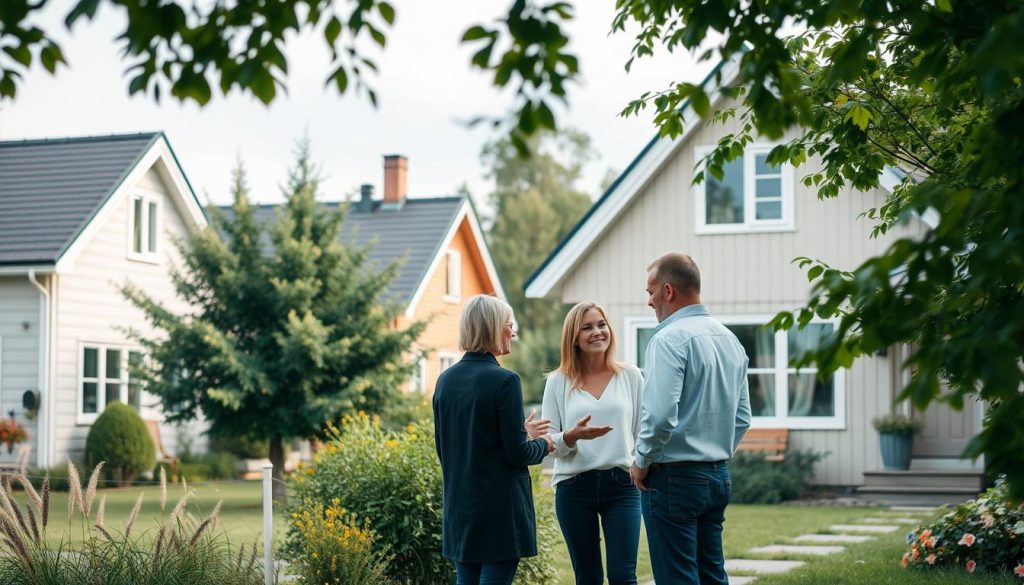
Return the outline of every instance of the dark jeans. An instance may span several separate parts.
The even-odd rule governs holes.
[[[638,490],[631,483],[629,473],[618,468],[606,470],[594,470],[582,473],[556,484],[556,514],[565,539],[574,571],[577,585],[600,585],[604,583],[600,544],[602,527],[604,532],[609,585],[633,585],[637,584],[636,567],[640,527],[640,500]]]
[[[456,562],[456,585],[512,585],[518,567],[519,559],[514,560],[484,563],[466,563]]]
[[[644,483],[651,491],[642,492],[641,501],[644,520],[648,538],[653,573],[656,582],[675,585],[727,585],[722,544],[724,512],[731,495],[731,482],[726,462],[696,462],[686,466],[652,467]]]

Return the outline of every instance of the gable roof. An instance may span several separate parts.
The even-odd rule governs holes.
[[[550,294],[597,240],[608,231],[625,209],[654,177],[662,167],[699,127],[700,117],[691,106],[691,100],[687,99],[680,108],[684,123],[684,132],[674,140],[656,134],[532,274],[523,285],[527,298],[541,298]],[[721,62],[701,81],[714,108],[722,97],[721,88],[734,84],[740,76],[741,52]],[[879,179],[880,186],[890,192],[905,179],[907,173],[895,167],[886,167]],[[932,209],[918,217],[928,226],[934,228],[938,222],[937,213]]]
[[[382,209],[381,201],[374,201],[370,210],[356,203],[349,205],[340,238],[344,242],[354,241],[358,246],[376,241],[369,255],[369,260],[383,266],[397,259],[404,259],[386,294],[406,306],[406,314],[411,316],[431,273],[463,221],[469,221],[490,280],[498,295],[504,298],[504,293],[492,263],[473,208],[468,199],[462,196],[428,198],[407,198],[398,209]],[[253,205],[257,222],[272,222],[279,205]],[[219,208],[229,219],[232,215],[230,206],[224,206]],[[336,208],[343,203],[339,202],[324,202],[325,207]]]
[[[0,266],[55,265],[60,261],[143,160],[163,155],[163,150],[173,161],[175,170],[194,203],[189,208],[202,210],[162,132],[143,133],[90,137],[10,141],[0,141]]]

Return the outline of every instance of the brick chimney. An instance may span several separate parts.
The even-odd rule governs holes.
[[[405,201],[407,193],[407,173],[408,159],[401,155],[384,155],[384,192],[382,209],[400,209]]]

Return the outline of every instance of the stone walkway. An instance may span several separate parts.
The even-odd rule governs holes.
[[[759,554],[788,555],[796,558],[833,555],[845,551],[843,544],[853,544],[866,542],[874,539],[878,534],[889,534],[919,523],[926,517],[934,513],[936,508],[916,506],[893,506],[884,511],[891,516],[866,517],[857,520],[855,524],[836,524],[828,527],[829,534],[804,534],[791,539],[787,542],[749,549],[750,553]],[[728,559],[725,563],[730,585],[739,585],[756,584],[757,575],[782,573],[803,565],[804,561],[796,560]],[[653,580],[643,585],[656,585]],[[744,573],[737,576],[733,573]]]

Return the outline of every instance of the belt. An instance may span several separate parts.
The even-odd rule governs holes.
[[[651,469],[667,468],[672,467],[684,467],[701,466],[716,467],[727,462],[723,460],[717,461],[696,461],[689,460],[685,461],[677,461],[654,463],[650,465]]]

